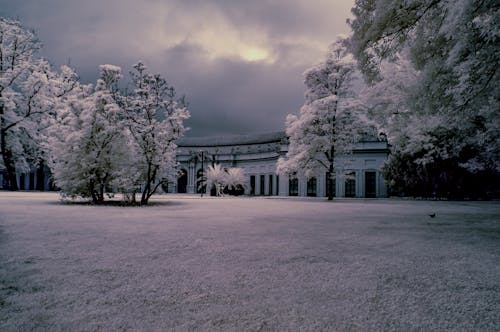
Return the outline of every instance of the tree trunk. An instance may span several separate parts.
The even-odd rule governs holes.
[[[150,187],[149,181],[146,185],[147,189],[145,188],[142,194],[141,199],[141,205],[146,205],[148,204],[149,196],[148,194],[149,190],[149,185]]]
[[[100,184],[99,197],[99,203],[103,203],[104,201],[105,186],[105,182],[103,182]]]
[[[90,180],[89,185],[89,191],[92,198],[92,202],[95,204],[98,204],[98,197],[96,193],[95,188],[94,181],[92,180]]]
[[[157,188],[161,185],[161,180],[157,185],[153,186],[156,179],[156,175],[157,173],[158,167],[151,164],[148,165],[147,180],[146,185],[143,192],[141,199],[141,205],[147,205],[150,197],[156,192]]]
[[[152,180],[151,179],[151,171],[152,173],[151,167],[151,163],[148,163],[148,167],[147,171],[146,182],[144,189],[142,193],[141,200],[141,205],[146,205],[148,204],[149,196],[151,185]]]
[[[39,191],[44,191],[45,189],[45,181],[44,166],[44,162],[42,161],[40,161],[36,171],[36,190]]]
[[[2,120],[0,126],[0,133],[1,151],[4,165],[5,165],[7,176],[8,189],[13,191],[17,191],[18,189],[16,173],[15,165],[12,151],[8,148],[6,142],[7,134],[3,127],[3,106],[0,114]]]
[[[333,188],[334,182],[333,184],[334,168],[334,158],[335,148],[332,146],[330,150],[329,170],[328,185],[328,200],[333,200],[334,192],[335,189]]]

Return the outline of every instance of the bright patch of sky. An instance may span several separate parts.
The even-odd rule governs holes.
[[[350,10],[355,0],[261,0],[255,1],[233,0],[147,0],[143,1],[123,0],[26,0],[22,1],[0,0],[0,16],[18,18],[28,27],[35,29],[44,45],[43,55],[57,66],[69,62],[77,70],[83,81],[95,81],[99,64],[110,63],[122,66],[125,74],[130,70],[132,64],[140,60],[144,61],[152,71],[161,73],[182,93],[186,94],[190,104],[192,117],[188,124],[192,129],[189,136],[226,133],[231,134],[283,130],[286,114],[297,112],[303,102],[302,72],[322,60],[329,45],[338,33],[350,33],[345,20],[351,16]]]

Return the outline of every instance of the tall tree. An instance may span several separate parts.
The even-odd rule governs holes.
[[[353,32],[352,49],[367,82],[371,83],[388,102],[393,97],[392,106],[398,105],[397,118],[389,130],[398,131],[398,140],[391,141],[396,153],[390,158],[388,169],[395,171],[396,165],[403,165],[402,160],[414,162],[423,177],[419,182],[428,181],[450,188],[464,181],[464,176],[476,176],[483,179],[487,173],[497,179],[500,169],[500,119],[497,114],[500,107],[500,93],[497,86],[500,79],[498,71],[500,27],[498,23],[500,8],[496,0],[413,0],[405,1],[379,0],[358,0],[352,11],[355,17],[350,23]],[[390,65],[398,66],[403,62],[410,63],[415,73],[411,82],[402,82],[405,89],[403,99],[400,93],[392,97],[390,89],[384,89],[393,78],[384,67]],[[430,169],[436,174],[431,178],[425,178],[424,174],[431,174]]]
[[[101,77],[98,79],[95,87],[78,85],[60,106],[52,126],[48,130],[47,148],[49,152],[49,162],[56,184],[61,189],[63,196],[91,198],[94,203],[98,204],[104,202],[106,190],[115,186],[120,180],[128,159],[128,139],[119,125],[121,110],[115,101],[113,95],[117,81],[120,77],[120,68],[112,65],[101,65]]]
[[[352,152],[353,144],[360,138],[361,128],[366,128],[366,119],[359,112],[361,106],[355,95],[352,85],[356,70],[356,62],[348,50],[348,38],[340,35],[330,47],[325,61],[304,72],[304,83],[306,87],[305,102],[301,109],[298,117],[294,115],[287,115],[286,132],[290,142],[286,158],[279,158],[277,169],[278,173],[289,175],[297,173],[310,177],[317,173],[321,169],[327,170],[329,174],[328,199],[333,200],[333,181],[335,174],[335,170],[341,166],[335,156]]]
[[[141,184],[142,189],[141,204],[147,204],[150,198],[163,184],[175,180],[177,175],[176,168],[176,146],[175,141],[183,135],[185,131],[183,121],[190,117],[184,98],[177,98],[175,90],[166,80],[159,75],[153,75],[148,73],[145,65],[140,62],[134,65],[134,70],[131,74],[133,88],[133,92],[121,98],[121,104],[124,109],[124,123],[129,132],[132,139],[130,148],[136,153],[134,174],[139,177],[133,177],[130,181]]]
[[[0,18],[0,151],[2,155],[2,162],[7,174],[7,181],[11,190],[17,190],[16,171],[28,171],[32,165],[36,165],[40,158],[41,151],[38,146],[40,137],[40,124],[44,123],[46,114],[54,110],[57,98],[64,93],[62,81],[64,74],[57,74],[52,71],[47,61],[34,57],[40,48],[40,44],[34,32],[28,30],[22,27],[18,21]]]

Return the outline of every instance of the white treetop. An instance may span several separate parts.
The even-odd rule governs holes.
[[[57,113],[54,123],[48,130],[49,165],[53,173],[56,185],[61,188],[63,196],[91,198],[96,204],[104,201],[106,189],[117,185],[122,177],[128,158],[128,142],[123,130],[119,125],[121,110],[114,100],[112,92],[116,83],[120,77],[120,68],[104,64],[101,68],[101,76],[98,80],[95,87],[78,85],[62,104]]]
[[[286,132],[290,142],[286,158],[279,158],[277,169],[278,173],[288,175],[297,174],[309,177],[316,175],[319,170],[328,170],[333,178],[335,169],[340,166],[336,160],[336,155],[352,152],[353,144],[359,140],[362,128],[366,128],[367,120],[360,112],[361,104],[355,97],[352,86],[356,70],[356,62],[348,51],[346,36],[339,36],[336,41],[330,47],[325,61],[304,72],[304,82],[306,87],[305,98],[305,103],[301,108],[299,116],[288,114],[286,122]],[[329,199],[333,198],[333,193],[329,193]]]
[[[413,0],[403,1],[381,0],[359,0],[352,11],[355,17],[350,23],[353,30],[352,48],[366,80],[374,83],[380,99],[394,100],[388,104],[398,108],[397,113],[408,113],[399,121],[399,128],[392,126],[391,130],[407,134],[392,142],[396,148],[408,155],[414,155],[422,165],[441,163],[449,170],[453,163],[473,173],[479,171],[500,171],[500,120],[498,113],[500,105],[498,61],[500,57],[499,40],[500,34],[498,1],[492,0],[479,1],[475,0]],[[396,69],[403,63],[409,64],[416,75],[404,78]],[[394,94],[394,84],[397,80],[404,89],[400,89]],[[390,74],[385,67],[392,64],[396,67]]]
[[[141,204],[147,204],[149,199],[161,185],[176,178],[176,149],[175,140],[184,133],[183,121],[190,116],[182,101],[174,100],[175,92],[161,77],[146,74],[144,64],[138,63],[131,78],[136,89],[130,95],[122,96],[117,88],[117,83],[121,76],[121,69],[113,65],[100,65],[101,75],[95,87],[76,84],[72,92],[60,100],[58,112],[47,133],[47,149],[50,153],[50,166],[54,174],[55,182],[66,196],[90,198],[97,203],[103,202],[107,191],[124,193],[127,198],[135,202],[135,193],[142,190]]]
[[[7,178],[12,190],[17,190],[16,170],[22,172],[29,171],[31,166],[36,165],[41,157],[41,152],[39,145],[41,138],[41,125],[46,125],[47,115],[52,112],[57,104],[57,100],[73,87],[65,84],[65,72],[57,73],[52,71],[47,61],[35,57],[36,53],[40,48],[40,43],[34,33],[22,27],[18,21],[0,18],[0,141],[2,158],[0,162],[7,171]]]
[[[133,175],[137,174],[139,178],[133,178],[132,181],[141,185],[142,189],[141,203],[147,204],[149,199],[161,186],[176,179],[176,140],[184,135],[185,129],[183,123],[190,115],[183,98],[177,100],[175,90],[159,75],[149,74],[144,64],[140,62],[134,65],[134,70],[131,74],[134,89],[132,93],[121,98],[121,104],[124,110],[124,125],[128,130],[131,138],[130,149],[135,152]]]
[[[247,176],[243,168],[232,167],[224,170],[220,164],[214,164],[213,166],[209,166],[206,172],[201,177],[199,180],[199,187],[200,189],[206,186],[210,190],[215,187],[216,196],[223,196],[225,188],[229,191],[243,189],[247,184]]]

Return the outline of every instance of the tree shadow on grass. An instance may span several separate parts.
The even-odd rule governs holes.
[[[61,200],[57,201],[54,201],[46,203],[51,205],[68,206],[81,206],[104,207],[113,207],[136,208],[145,208],[163,206],[167,207],[170,206],[177,206],[184,205],[187,203],[180,201],[175,200],[163,201],[154,201],[150,202],[146,205],[142,205],[138,202],[132,203],[119,200],[110,200],[97,204],[90,201],[82,200]]]

